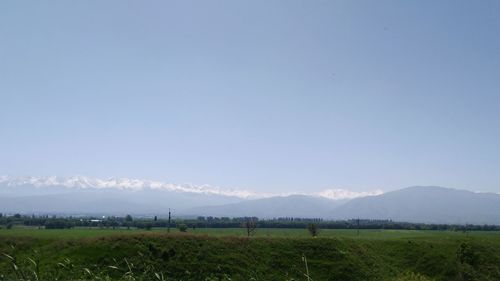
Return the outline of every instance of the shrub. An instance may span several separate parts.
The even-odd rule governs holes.
[[[187,228],[188,228],[186,224],[182,223],[180,224],[178,224],[177,227],[181,232],[187,232]]]
[[[462,264],[468,264],[473,266],[476,264],[478,257],[477,253],[469,243],[463,242],[457,251],[457,257],[458,261]]]

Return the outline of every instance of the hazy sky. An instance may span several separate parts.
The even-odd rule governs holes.
[[[177,183],[209,184],[260,191],[315,191],[327,188],[343,188],[360,191],[378,188],[389,190],[414,185],[434,185],[500,192],[500,1],[177,1],[4,1],[0,2],[0,174],[146,178]]]

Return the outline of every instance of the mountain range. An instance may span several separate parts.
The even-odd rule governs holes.
[[[85,178],[58,178],[54,177],[38,178],[27,177],[23,178],[13,178],[0,176],[0,212],[6,213],[83,215],[166,215],[170,208],[176,216],[225,216],[230,217],[253,216],[261,218],[293,217],[335,219],[390,219],[396,221],[431,223],[476,224],[500,224],[500,195],[493,193],[479,193],[442,187],[428,186],[411,187],[385,193],[356,193],[340,190],[331,191],[315,194],[268,195],[262,196],[247,191],[229,190],[208,186],[163,184],[158,182],[121,179],[102,180]],[[327,197],[323,194],[336,195]]]
[[[391,219],[396,221],[436,223],[473,224],[500,224],[500,195],[493,193],[479,193],[463,190],[431,186],[416,186],[390,192],[378,196],[358,198],[354,199],[334,210],[333,218],[340,219],[356,218],[373,219]]]

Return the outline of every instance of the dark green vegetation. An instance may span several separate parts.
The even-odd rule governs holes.
[[[489,231],[500,231],[500,226],[496,225],[465,225],[431,224],[400,222],[388,220],[364,220],[360,219],[332,221],[319,218],[303,218],[283,217],[263,220],[256,217],[201,217],[186,219],[177,219],[169,221],[168,218],[148,217],[133,217],[129,215],[122,217],[75,217],[67,216],[61,217],[41,215],[41,216],[16,214],[9,216],[5,216],[0,213],[0,228],[9,228],[15,226],[22,226],[39,227],[47,229],[64,229],[78,227],[95,227],[115,229],[118,228],[131,228],[148,229],[163,227],[177,227],[184,224],[187,228],[233,228],[244,227],[250,223],[254,224],[258,228],[293,228],[302,229],[307,228],[310,224],[314,224],[323,229],[385,229],[428,230],[443,230],[466,231],[474,230]]]
[[[177,230],[168,234],[165,229],[142,230],[81,229],[47,230],[13,228],[0,230],[0,254],[0,270],[3,280],[306,280],[306,265],[302,256],[306,257],[311,280],[500,280],[500,232],[409,231],[387,230],[361,230],[358,237],[356,230],[336,230],[322,229],[316,238],[312,238],[306,229],[257,229],[253,238],[246,238],[245,228],[207,229],[187,229],[188,233],[181,233]]]

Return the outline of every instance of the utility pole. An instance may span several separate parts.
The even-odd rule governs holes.
[[[360,226],[360,220],[358,217],[357,222],[357,236],[359,236],[360,228],[359,230]]]
[[[167,233],[168,232],[169,234],[170,230],[171,216],[171,211],[169,207],[168,225]]]

